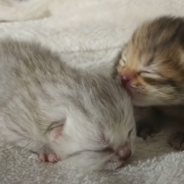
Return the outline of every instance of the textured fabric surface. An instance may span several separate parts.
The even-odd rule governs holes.
[[[12,23],[0,23],[0,38],[11,37],[18,39],[38,41],[44,45],[50,47],[54,52],[58,52],[63,60],[75,66],[86,67],[90,70],[97,69],[102,72],[108,73],[110,68],[124,44],[138,24],[147,19],[164,14],[184,15],[184,1],[180,0],[99,0],[80,0],[76,1],[72,0],[59,0],[63,2],[63,6],[55,7],[50,10],[53,16],[40,20]],[[100,183],[107,184],[115,183],[120,184],[179,184],[184,183],[184,153],[180,152],[174,152],[167,144],[167,133],[160,133],[155,137],[146,141],[139,139],[136,140],[136,150],[134,155],[129,161],[125,167],[120,169],[115,172],[88,172],[73,166],[72,162],[68,161],[55,163],[57,164],[42,163],[38,160],[37,156],[23,149],[11,146],[4,143],[2,139],[0,142],[0,183],[5,184],[61,184],[71,184],[75,183],[98,184]]]

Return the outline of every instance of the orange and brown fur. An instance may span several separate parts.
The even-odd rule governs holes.
[[[159,107],[159,109],[164,110],[160,106],[166,106],[184,105],[184,18],[161,17],[151,21],[145,23],[136,29],[132,37],[125,47],[120,60],[117,66],[118,75],[121,76],[121,80],[122,84],[127,90],[131,96],[132,100],[135,105],[144,107],[151,106],[159,106]],[[184,131],[178,135],[174,137],[174,141],[170,141],[170,144],[177,149],[184,149],[184,145],[181,144],[184,142]],[[177,107],[180,111],[177,115],[171,111],[176,107],[168,107],[164,111],[172,116],[180,116],[180,120],[184,117],[182,114],[184,111],[183,107]],[[184,127],[184,121],[183,124]]]

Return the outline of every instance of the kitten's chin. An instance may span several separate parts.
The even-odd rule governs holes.
[[[134,92],[130,90],[127,90],[128,93],[130,97],[133,104],[133,105],[138,106],[147,106],[147,104],[144,99],[144,95],[140,94],[141,93]]]
[[[130,97],[133,104],[133,105],[138,106],[143,106],[141,107],[156,105],[153,103],[156,103],[152,100],[147,100],[151,98],[147,98],[146,99],[147,95],[142,93],[137,90],[132,88],[127,87],[125,88]]]
[[[152,100],[147,100],[145,96],[144,95],[141,99],[141,97],[137,98],[138,97],[134,98],[136,97],[131,98],[133,105],[141,107],[154,106],[160,106],[164,105],[162,101],[159,102],[155,100],[156,101]]]
[[[133,104],[133,105],[143,107],[148,106],[152,106],[153,104],[151,101],[147,100],[146,101],[145,95],[141,94],[135,94],[131,93],[130,96],[131,96],[131,100]]]
[[[132,101],[133,105],[141,107],[151,106],[153,104],[147,103],[146,103],[143,101],[137,100],[133,100],[132,98]]]

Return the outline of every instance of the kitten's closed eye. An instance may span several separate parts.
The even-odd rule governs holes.
[[[163,75],[160,74],[147,71],[141,71],[140,74],[142,76],[148,78],[152,80],[157,80],[158,84],[159,82],[160,81],[162,85],[169,85],[173,87],[178,87],[175,81],[171,79],[169,79]]]
[[[140,71],[139,74],[144,77],[156,79],[160,79],[163,77],[157,73],[151,72],[153,71],[149,71],[143,70],[144,71]]]

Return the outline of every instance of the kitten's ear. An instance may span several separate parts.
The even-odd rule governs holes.
[[[110,75],[112,78],[116,80],[116,79],[118,72],[117,71],[117,67],[121,58],[121,53],[120,51],[114,61],[112,68],[113,69],[109,72],[111,72]]]
[[[63,119],[58,121],[53,122],[51,126],[49,128],[49,137],[51,141],[55,141],[56,140],[61,136],[62,136],[63,131],[64,129],[65,121],[66,123],[66,118]]]
[[[125,49],[127,45],[126,43],[122,48],[122,49],[118,54],[116,58],[114,59],[114,63],[112,68],[113,68],[112,72],[111,73],[112,78],[116,80],[119,80],[117,68],[119,64]]]

